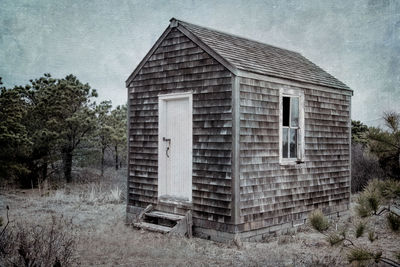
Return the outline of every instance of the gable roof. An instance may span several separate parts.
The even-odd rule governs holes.
[[[275,77],[287,79],[335,88],[347,90],[351,90],[349,87],[313,63],[299,53],[255,41],[192,24],[172,18],[170,25],[158,40],[150,51],[127,80],[127,85],[133,79],[156,49],[171,29],[175,27],[202,48],[233,73],[237,74],[237,70]]]

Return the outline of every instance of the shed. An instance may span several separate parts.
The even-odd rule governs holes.
[[[253,240],[304,223],[309,212],[317,208],[332,216],[337,216],[349,209],[351,161],[351,103],[352,89],[298,53],[244,38],[195,25],[172,18],[168,27],[126,81],[128,92],[129,154],[127,212],[128,217],[142,212],[150,203],[156,211],[181,215],[191,210],[193,218],[193,232],[199,236],[219,240],[229,240],[238,236],[245,240]]]

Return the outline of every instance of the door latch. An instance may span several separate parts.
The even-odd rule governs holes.
[[[167,143],[166,154],[167,158],[169,158],[169,152],[171,140],[172,139],[163,137],[163,141],[167,142],[168,144]]]

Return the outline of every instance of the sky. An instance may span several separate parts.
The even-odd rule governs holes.
[[[289,0],[264,1],[248,0],[213,0],[147,1],[121,0],[117,1],[47,0],[0,0],[0,74],[6,87],[27,84],[30,79],[38,78],[45,73],[51,73],[53,77],[60,78],[72,73],[83,83],[88,83],[100,93],[97,101],[111,100],[114,105],[125,104],[127,99],[125,81],[169,24],[169,19],[173,17],[195,24],[212,28],[269,44],[299,52],[313,62],[346,84],[355,91],[352,100],[352,119],[360,120],[368,125],[378,126],[382,124],[383,113],[389,111],[400,112],[400,0],[340,0],[334,1],[312,0],[295,1]]]

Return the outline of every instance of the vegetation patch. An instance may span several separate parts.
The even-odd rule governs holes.
[[[322,232],[328,229],[329,228],[329,224],[328,220],[324,215],[321,210],[317,210],[319,209],[315,210],[309,214],[308,219],[313,228],[319,231],[320,232]]]
[[[126,105],[113,108],[110,101],[104,101],[98,104],[93,100],[98,96],[96,90],[78,80],[75,75],[68,75],[64,78],[54,78],[46,72],[42,77],[30,80],[28,84],[11,88],[3,88],[0,76],[0,181],[2,185],[14,184],[24,188],[35,188],[48,179],[63,177],[67,183],[72,182],[74,166],[100,165],[101,175],[104,173],[105,159],[106,154],[113,158],[111,163],[117,170],[126,160],[127,149],[126,124],[127,109]]]
[[[48,224],[43,225],[17,224],[12,227],[4,228],[0,236],[0,262],[2,266],[69,266],[76,263],[75,259],[76,237],[74,229],[65,220],[53,216]]]
[[[390,228],[392,230],[396,232],[399,232],[400,228],[400,217],[393,213],[389,213],[388,215],[387,213],[387,221]]]
[[[327,220],[323,215],[321,211],[317,210],[313,211],[309,216],[310,225],[316,230],[325,235],[327,240],[331,246],[340,245],[347,249],[347,259],[349,263],[365,264],[369,264],[373,261],[377,263],[383,262],[391,266],[399,266],[398,259],[399,254],[391,254],[392,259],[388,257],[389,251],[374,250],[374,248],[361,246],[359,241],[368,228],[368,222],[374,217],[381,218],[378,230],[381,234],[385,231],[384,222],[385,217],[389,226],[393,231],[398,232],[400,227],[400,218],[391,208],[396,210],[400,199],[398,192],[399,181],[388,179],[386,180],[371,180],[357,198],[357,205],[354,209],[360,218],[356,219],[357,224],[354,224],[354,238],[350,237],[346,235],[346,227],[341,231],[337,231],[337,226],[335,231],[324,233],[328,228]],[[379,238],[376,232],[370,230],[368,233],[368,239],[371,244]],[[369,226],[375,228],[379,225],[375,223]]]
[[[368,186],[363,192],[361,192],[358,198],[358,205],[356,208],[357,211],[359,216],[363,218],[363,217],[367,217],[373,214],[376,214],[381,203],[381,197],[380,193],[377,188],[373,188],[372,186]]]
[[[362,236],[366,228],[366,224],[364,222],[360,221],[357,225],[356,229],[356,233],[355,234],[356,238],[358,238]]]
[[[374,257],[374,255],[372,253],[365,249],[361,248],[353,248],[348,252],[347,257],[349,262],[351,263],[356,262],[360,263],[364,263],[373,259]]]

